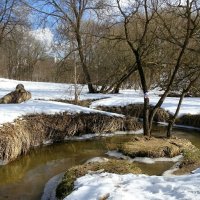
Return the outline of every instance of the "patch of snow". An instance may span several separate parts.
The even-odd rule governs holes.
[[[113,150],[114,151],[109,151],[105,154],[111,157],[114,157],[119,159],[130,160],[131,161],[132,160],[129,156],[125,156],[125,155],[117,151]]]
[[[174,172],[178,170],[181,163],[180,161],[176,163],[168,170],[166,171],[161,175],[168,177],[166,176],[177,176],[173,174],[175,173]]]
[[[84,176],[77,179],[75,183],[74,191],[68,196],[64,200],[86,199],[89,200],[97,200],[102,198],[106,196],[108,200],[129,200],[133,199],[142,200],[146,199],[151,200],[165,200],[163,199],[172,200],[178,199],[185,200],[196,200],[200,199],[200,192],[199,188],[200,182],[200,173],[175,177],[152,176],[128,174],[124,175],[119,175],[111,173],[103,173],[99,174],[88,174]]]
[[[191,172],[194,173],[199,173],[200,175],[200,168],[197,169]]]
[[[174,125],[174,127],[176,127],[185,129],[189,129],[192,130],[190,129],[200,131],[200,128],[191,126],[179,125]]]
[[[51,139],[49,140],[43,141],[44,146],[45,145],[48,145],[53,143],[53,140]]]
[[[127,132],[123,131],[117,131],[116,130],[115,135],[125,135],[138,134],[142,134],[143,133],[143,129],[139,129],[141,130],[133,131],[125,131]]]
[[[154,158],[144,157],[140,157],[130,158],[129,156],[125,156],[125,155],[117,151],[108,151],[106,154],[112,157],[118,158],[121,159],[127,160],[131,162],[140,162],[150,164],[154,164],[156,162],[177,162],[181,159],[182,159],[183,156],[181,155],[176,156],[172,158],[163,157],[159,158]]]
[[[44,113],[47,114],[51,114],[67,112],[70,114],[83,113],[96,113],[103,114],[111,116],[123,117],[123,115],[101,111],[96,110],[84,107],[71,104],[64,103],[52,101],[31,100],[30,100],[29,101],[19,104],[0,104],[0,114],[1,112],[0,119],[0,124],[6,123],[8,122],[12,122],[16,119],[24,115],[33,114],[40,114]]]
[[[75,91],[74,93],[75,88],[73,84],[52,83],[50,82],[42,82],[22,81],[14,80],[10,79],[0,78],[0,97],[1,97],[10,92],[14,90],[15,90],[16,85],[20,83],[24,85],[26,90],[30,91],[32,95],[32,99],[36,100],[40,99],[45,100],[52,100],[56,99],[69,100],[75,99],[74,98]],[[109,94],[90,94],[89,95],[88,90],[86,85],[79,85],[77,86],[82,88],[80,97],[79,98],[80,100],[95,99],[107,98],[113,96]]]
[[[93,158],[92,158],[88,160],[87,160],[85,164],[93,163],[98,162],[98,163],[107,162],[109,159],[102,157],[95,157]]]
[[[0,158],[0,166],[8,164],[9,161],[7,160],[1,160]]]
[[[62,174],[59,174],[51,178],[45,185],[44,191],[42,195],[41,200],[57,200],[56,195],[56,188],[59,183],[60,183],[64,174],[65,173],[60,173]]]
[[[133,96],[129,98],[117,97],[113,97],[96,101],[91,104],[91,108],[95,108],[99,106],[109,106],[107,107],[116,106],[126,106],[132,104],[134,104],[143,103],[143,99],[142,97],[137,95],[133,97]],[[179,114],[179,116],[181,116],[185,114],[199,114],[200,112],[200,98],[195,98],[188,97],[184,98]],[[163,108],[173,114],[175,113],[176,109],[178,104],[179,98],[171,97],[167,97],[162,106],[162,108]],[[150,104],[154,105],[158,102],[159,98],[158,96],[150,96]]]
[[[133,131],[126,131],[128,132],[121,131],[117,131],[113,133],[100,133],[84,134],[80,136],[67,136],[66,135],[65,140],[75,141],[88,140],[98,137],[110,137],[118,135],[125,135],[129,134],[127,135],[134,134],[141,134],[143,133],[143,129],[139,129],[141,130]]]
[[[200,128],[196,127],[183,125],[179,125],[175,124],[174,127],[186,129],[200,131]],[[166,122],[158,122],[159,125],[164,126],[168,126],[168,123]]]

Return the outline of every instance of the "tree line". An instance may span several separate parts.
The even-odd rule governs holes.
[[[200,2],[197,0],[150,0],[138,0],[132,1],[110,0],[16,0],[3,0],[0,4],[0,33],[1,71],[10,78],[33,80],[41,80],[59,82],[83,83],[88,85],[88,89],[90,93],[95,93],[99,92],[106,93],[118,93],[120,88],[141,88],[144,95],[144,134],[150,136],[151,134],[153,120],[156,112],[161,106],[168,95],[174,91],[178,91],[180,98],[179,105],[181,105],[182,99],[190,92],[194,95],[199,95],[200,91],[199,86],[200,64],[199,60],[200,48]],[[30,34],[32,29],[36,26],[36,20],[38,23],[38,27],[50,27],[54,35],[54,41],[51,48],[52,52],[51,55],[43,43]],[[164,91],[159,100],[152,110],[149,109],[149,102],[148,91],[154,88],[158,88]],[[168,136],[170,136],[170,131],[180,108],[178,105],[176,114],[170,119],[168,131]]]

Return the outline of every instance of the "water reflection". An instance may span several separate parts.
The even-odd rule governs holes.
[[[186,129],[174,128],[172,132],[172,135],[182,138],[185,138],[189,140],[196,146],[199,148],[200,148],[200,131],[190,129]],[[162,136],[166,136],[167,127],[165,126],[155,126],[154,129],[153,135],[158,136],[156,135]]]

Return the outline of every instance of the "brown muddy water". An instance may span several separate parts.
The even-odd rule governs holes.
[[[26,156],[21,157],[17,160],[5,166],[0,166],[0,200],[38,200],[41,198],[44,187],[46,182],[52,177],[64,171],[70,167],[78,164],[82,164],[89,159],[98,156],[105,156],[105,154],[109,149],[107,148],[107,144],[112,143],[117,143],[130,140],[131,135],[125,135],[121,136],[116,136],[108,138],[102,138],[94,139],[87,141],[70,141],[63,143],[40,147],[30,151]],[[155,164],[146,164],[138,163],[137,165],[149,175],[161,175],[165,171],[171,167],[175,163],[169,162],[158,162]],[[183,137],[188,139],[195,145],[200,148],[200,132],[192,130],[178,130],[176,129],[173,134],[179,137]],[[163,135],[165,127],[155,127],[154,135]]]

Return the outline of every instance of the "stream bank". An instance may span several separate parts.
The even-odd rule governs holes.
[[[3,165],[8,163],[14,160],[18,157],[25,154],[32,148],[46,144],[65,141],[66,137],[73,136],[81,135],[87,133],[111,133],[117,131],[127,131],[132,130],[136,131],[142,128],[142,124],[138,122],[136,118],[94,113],[82,113],[73,115],[65,112],[60,114],[50,115],[45,114],[29,115],[25,116],[21,119],[16,120],[14,123],[7,123],[0,127],[0,164]]]

